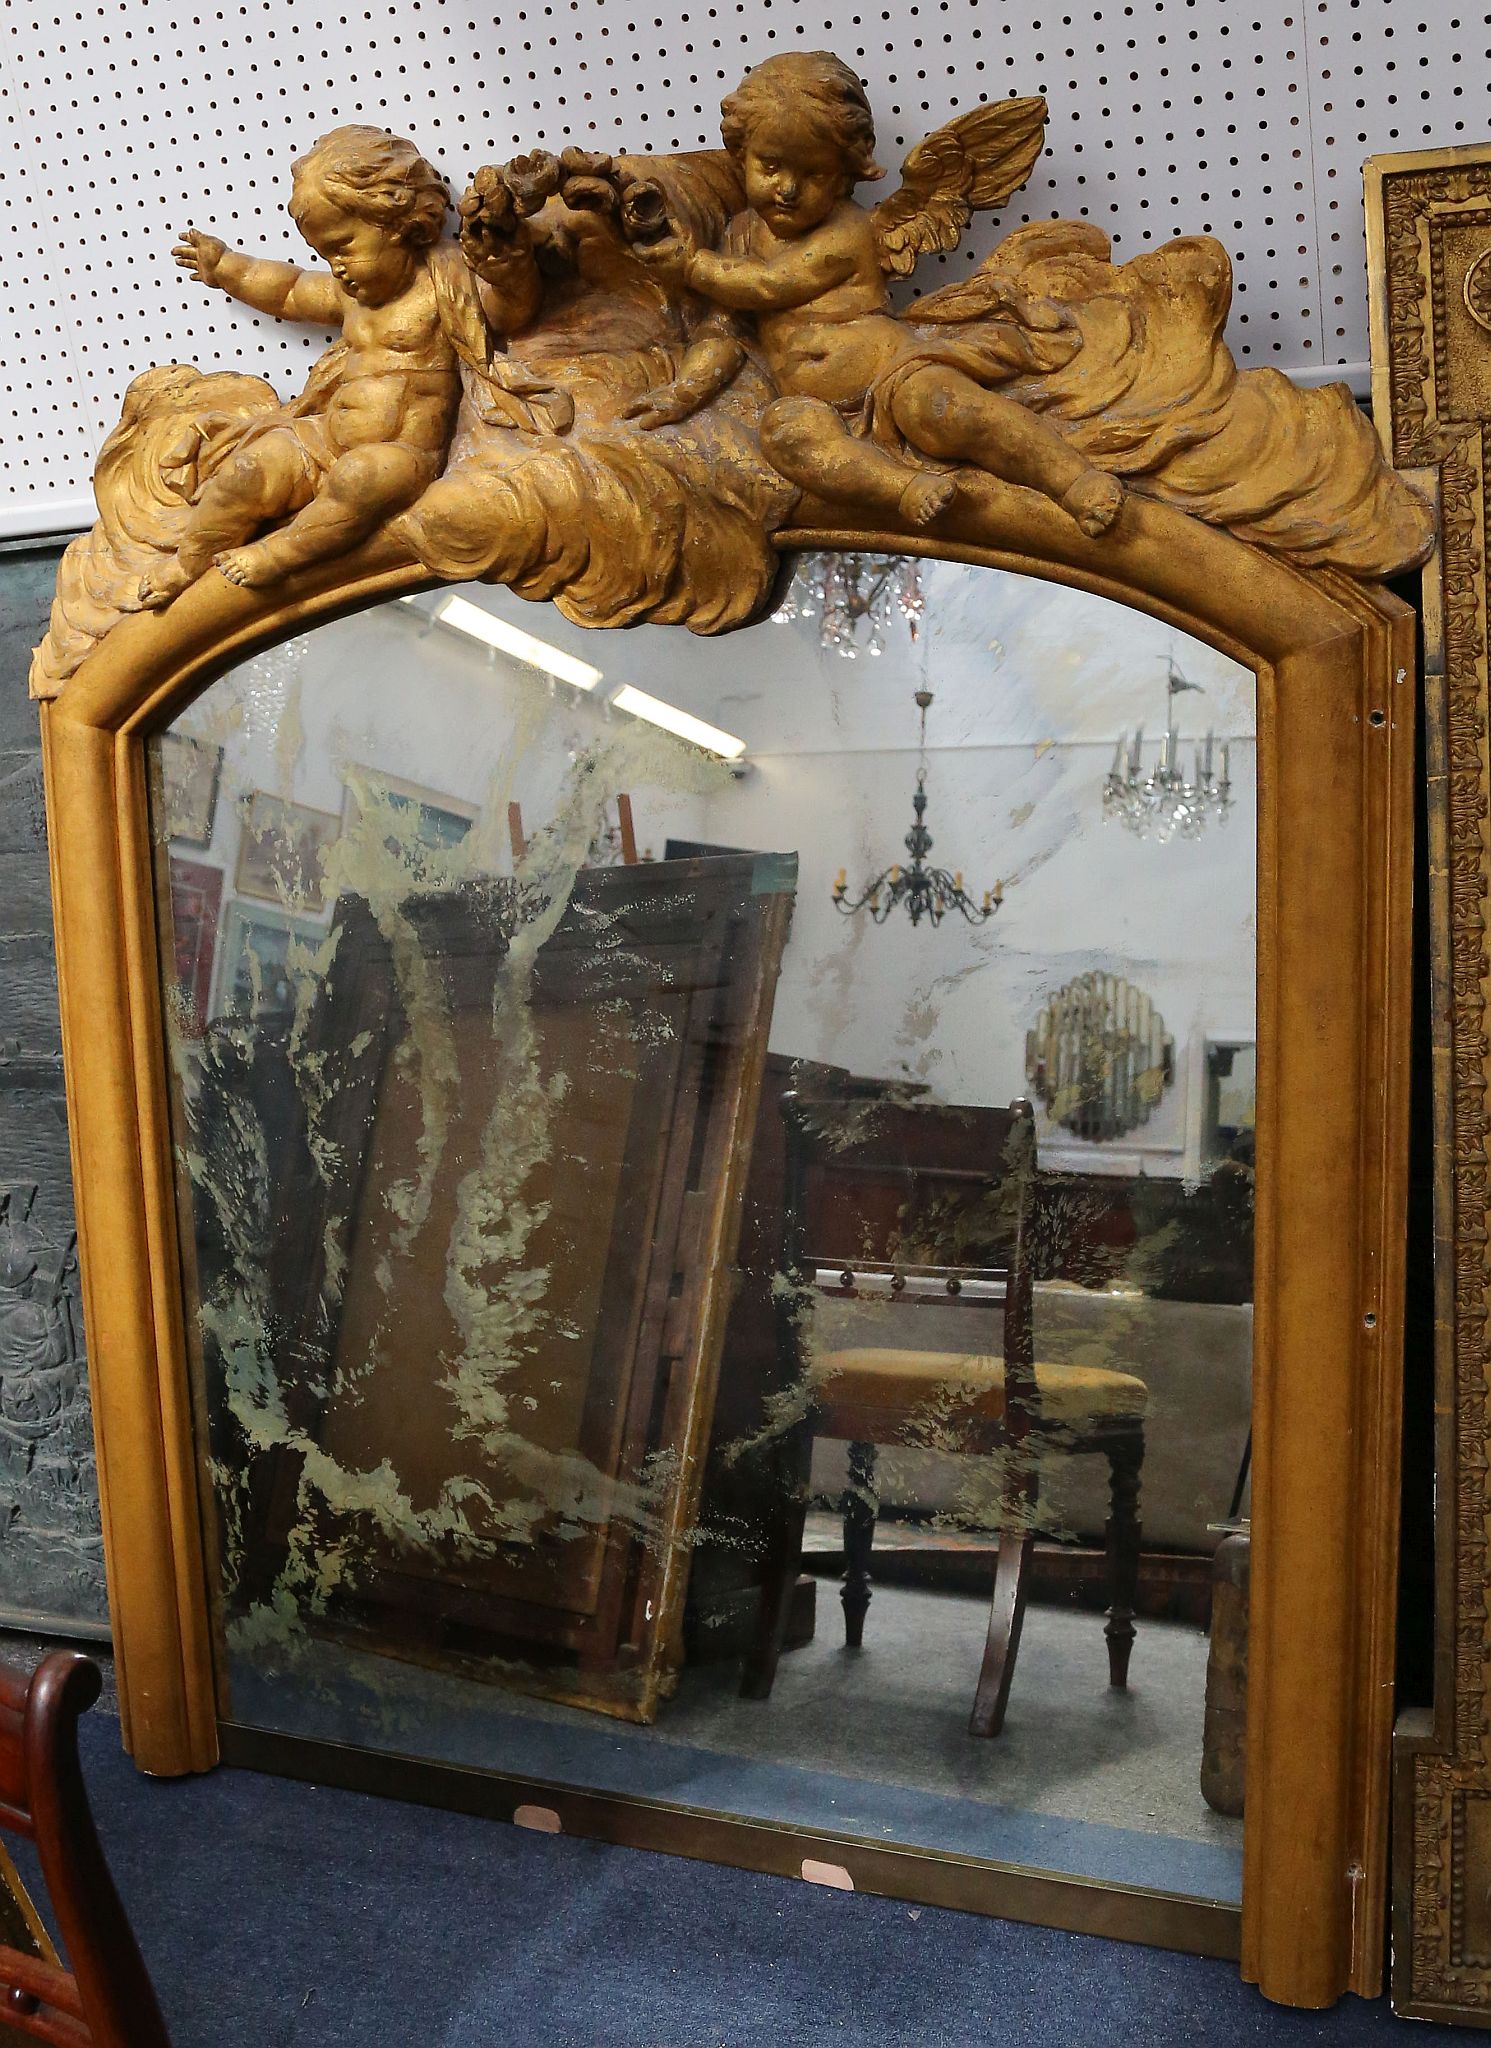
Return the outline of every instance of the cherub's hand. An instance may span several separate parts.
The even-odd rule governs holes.
[[[458,234],[462,252],[474,272],[481,277],[508,258],[524,232],[521,222],[524,211],[535,211],[536,207],[523,208],[505,170],[486,165],[478,170],[458,204]]]
[[[687,287],[689,263],[697,252],[695,242],[671,219],[664,234],[651,239],[635,240],[631,244],[634,256],[663,283],[678,288]]]
[[[622,417],[633,421],[644,430],[678,423],[690,417],[704,401],[700,394],[680,380],[655,387],[636,398],[623,408]]]
[[[228,251],[228,245],[217,236],[189,227],[181,232],[172,252],[175,262],[194,276],[196,280],[210,286],[217,282],[217,270]]]

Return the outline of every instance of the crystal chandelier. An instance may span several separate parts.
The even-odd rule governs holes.
[[[986,889],[980,906],[964,891],[961,871],[951,874],[926,862],[934,841],[924,822],[927,806],[926,713],[933,700],[931,691],[921,688],[914,693],[920,712],[920,755],[913,801],[914,820],[903,842],[912,858],[909,865],[893,864],[879,874],[856,899],[848,898],[846,869],[840,869],[831,892],[834,905],[842,914],[852,915],[866,909],[875,923],[883,924],[899,906],[906,909],[914,928],[924,916],[936,927],[949,911],[956,910],[970,923],[981,924],[1000,907],[1003,899],[1002,883],[996,882],[992,891]]]
[[[862,653],[876,657],[884,652],[887,625],[897,616],[905,619],[911,640],[916,642],[925,605],[918,558],[854,553],[827,552],[804,556],[782,603],[772,616],[776,623],[787,624],[799,619],[818,621],[820,645],[852,660]]]
[[[1224,823],[1232,804],[1229,768],[1230,744],[1224,740],[1220,749],[1220,774],[1216,772],[1215,734],[1208,730],[1204,744],[1195,745],[1193,777],[1189,781],[1177,761],[1179,742],[1175,724],[1175,696],[1203,688],[1184,677],[1171,655],[1168,659],[1166,730],[1158,759],[1147,775],[1143,771],[1144,728],[1120,736],[1103,789],[1104,818],[1115,818],[1134,834],[1164,842],[1176,837],[1198,838],[1212,819]]]

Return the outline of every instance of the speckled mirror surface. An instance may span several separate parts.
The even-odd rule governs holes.
[[[225,674],[151,743],[153,820],[183,1242],[225,1719],[238,1725],[847,1836],[1234,1903],[1240,1897],[1255,1153],[1255,704],[1251,673],[1163,623],[1063,587],[949,562],[804,556],[774,618],[712,642],[669,628],[595,633],[484,585],[391,602],[307,632]]]

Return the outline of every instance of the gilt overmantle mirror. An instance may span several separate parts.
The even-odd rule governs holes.
[[[1020,229],[975,274],[896,312],[886,288],[1019,186],[1042,146],[1041,101],[982,106],[913,151],[896,195],[867,211],[851,195],[877,171],[862,89],[832,58],[771,58],[726,102],[719,154],[529,157],[477,174],[445,239],[446,190],[414,147],[370,128],[336,130],[293,167],[290,211],[323,267],[296,269],[185,234],[182,267],[267,312],[343,329],[298,400],[235,374],[172,366],[137,378],[99,465],[100,524],[69,552],[33,684],[43,700],[67,1069],[122,1713],[141,1767],[176,1772],[228,1758],[848,1885],[1236,1955],[1271,1995],[1307,2005],[1378,1986],[1392,1621],[1412,679],[1409,617],[1377,581],[1424,554],[1429,508],[1387,468],[1347,393],[1236,370],[1224,345],[1227,257],[1204,237],[1118,264],[1085,222]]]

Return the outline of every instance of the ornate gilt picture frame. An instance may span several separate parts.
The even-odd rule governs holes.
[[[1405,1711],[1396,1730],[1392,1999],[1406,2016],[1484,2024],[1491,2007],[1491,1642],[1487,1621],[1488,1284],[1487,1035],[1491,1004],[1487,978],[1488,803],[1487,728],[1487,437],[1491,420],[1491,150],[1477,145],[1375,157],[1365,167],[1371,268],[1374,412],[1386,448],[1399,469],[1441,497],[1441,543],[1424,571],[1423,636],[1433,1013],[1435,1342],[1432,1362],[1435,1424],[1434,1695],[1432,1708]],[[1409,1371],[1427,1375],[1430,1360],[1410,1357]]]
[[[1136,607],[1208,642],[1256,673],[1259,780],[1255,1453],[1248,1788],[1242,1916],[1176,1901],[1164,1937],[1121,1886],[1074,1905],[1071,1886],[819,1834],[547,1790],[563,1825],[800,1875],[805,1857],[828,1860],[864,1887],[1232,1953],[1271,1997],[1307,2006],[1381,1988],[1396,1545],[1414,695],[1413,617],[1382,580],[1422,560],[1433,536],[1430,505],[1391,471],[1344,388],[1302,391],[1273,371],[1239,373],[1223,341],[1231,266],[1209,236],[1172,243],[1119,266],[1090,222],[1038,223],[1009,235],[979,272],[895,315],[885,289],[1023,182],[1043,144],[1044,102],[1012,99],[977,108],[911,151],[899,190],[871,211],[852,196],[878,169],[868,106],[854,73],[822,52],[765,61],[724,104],[724,150],[685,157],[528,156],[476,175],[447,238],[445,188],[414,146],[370,128],[338,129],[297,162],[288,188],[293,218],[328,269],[268,263],[194,229],[176,249],[182,268],[272,314],[320,320],[343,331],[291,405],[256,379],[176,365],[137,377],[99,463],[100,524],[69,553],[33,685],[42,699],[64,1032],[105,1522],[126,1739],[145,1770],[207,1769],[221,1752],[177,1233],[145,766],[147,740],[233,663],[313,623],[442,581],[489,577],[591,626],[653,621],[721,633],[768,610],[782,557],[801,547],[924,553],[1059,582]],[[512,1812],[526,1788],[493,1778],[483,1810]]]

